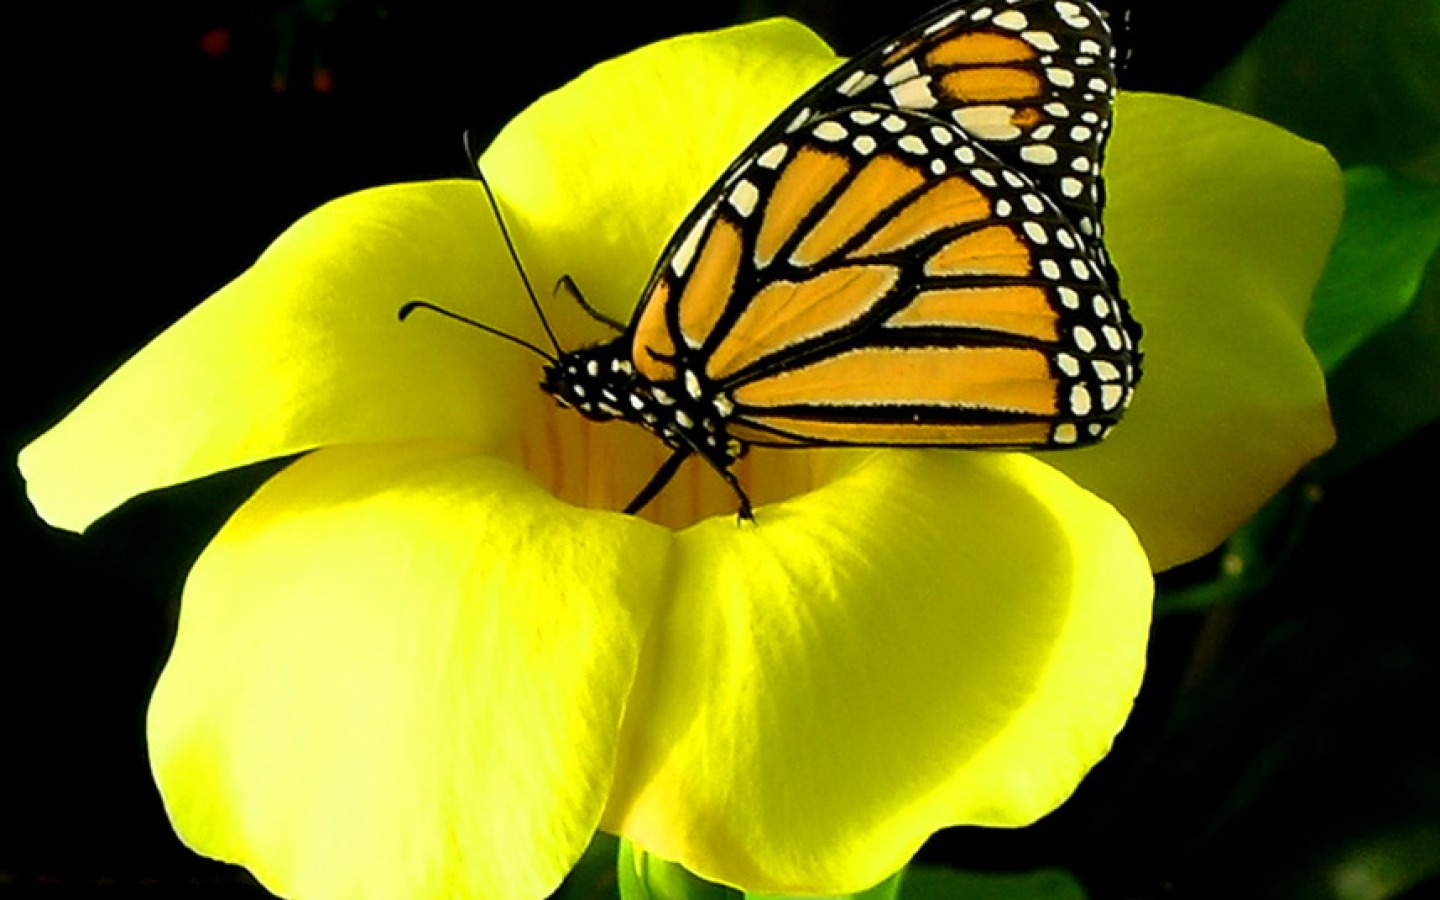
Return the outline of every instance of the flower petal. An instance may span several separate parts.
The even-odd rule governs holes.
[[[639,298],[662,250],[686,213],[743,149],[783,108],[840,62],[818,36],[794,21],[779,19],[660,41],[594,67],[564,87],[538,100],[506,127],[483,156],[481,164],[505,204],[505,216],[535,285],[552,285],[563,275],[571,275],[591,304],[624,322]],[[557,318],[574,317],[573,303],[550,304]]]
[[[1125,420],[1101,446],[1045,456],[1051,463],[1120,508],[1136,530],[1158,571],[1213,550],[1305,463],[1333,444],[1323,374],[1304,337],[1305,314],[1339,224],[1344,193],[1338,169],[1324,150],[1260,120],[1178,97],[1122,94],[1106,167],[1108,189],[1107,240],[1128,297],[1144,329],[1145,375]]]
[[[669,535],[632,517],[583,511],[554,500],[517,469],[449,445],[390,445],[317,450],[273,479],[232,518],[197,563],[187,585],[176,644],[151,703],[149,726],[151,760],[172,821],[184,840],[201,853],[244,864],[279,895],[308,898],[539,898],[552,891],[583,851],[605,804],[622,713],[660,585]]]
[[[883,451],[825,488],[762,511],[754,529],[713,518],[679,535],[671,571],[672,604],[657,617],[627,715],[619,771],[603,827],[713,880],[767,893],[841,893],[868,888],[902,866],[930,833],[951,824],[1020,825],[1058,806],[1105,751],[1127,715],[1142,672],[1153,580],[1138,541],[1118,513],[1050,468],[1024,455]]]
[[[47,522],[78,531],[125,500],[143,492],[235,467],[328,444],[418,438],[496,441],[510,429],[516,405],[540,394],[514,388],[534,381],[534,362],[523,351],[434,315],[398,322],[401,305],[420,297],[479,317],[497,327],[525,335],[534,329],[534,317],[479,184],[456,181],[402,185],[365,191],[324,205],[289,228],[246,273],[211,297],[126,363],[73,412],[24,451],[20,459],[32,501]]]

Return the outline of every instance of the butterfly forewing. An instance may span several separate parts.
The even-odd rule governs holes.
[[[1005,165],[959,129],[918,113],[863,107],[821,117],[778,141],[769,163],[740,168],[706,215],[690,266],[663,279],[678,332],[664,332],[663,346],[684,345],[712,384],[735,404],[734,424],[755,430],[745,439],[874,444],[1053,446],[1093,442],[1118,418],[1134,382],[1128,321],[1077,230],[1025,174]],[[724,259],[721,277],[705,265],[709,259]],[[736,194],[764,199],[737,205]],[[688,311],[690,301],[704,307],[703,316]]]

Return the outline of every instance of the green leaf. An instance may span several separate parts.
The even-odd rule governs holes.
[[[901,900],[1086,900],[1087,895],[1083,887],[1068,871],[1060,869],[1045,869],[1022,873],[989,873],[957,870],[941,867],[913,865],[906,870]]]
[[[808,898],[808,900],[898,900],[903,896],[902,883],[907,877],[906,872],[902,870],[869,889],[861,892],[830,896],[826,898]],[[746,900],[790,900],[784,895],[745,893]]]
[[[733,900],[741,896],[738,892],[726,887],[708,882],[694,875],[680,865],[655,857],[627,840],[621,840],[617,864],[618,883],[622,900]]]
[[[1331,372],[1355,349],[1382,328],[1401,318],[1415,298],[1429,261],[1440,245],[1440,188],[1375,167],[1363,166],[1345,171],[1346,207],[1341,229],[1320,284],[1306,326],[1306,336],[1327,372]]]
[[[561,887],[549,900],[615,900],[618,896],[618,890],[616,866],[619,842],[616,837],[597,831],[586,851],[567,877]]]
[[[1242,600],[1265,589],[1284,568],[1303,537],[1323,492],[1306,471],[1268,502],[1226,542],[1218,554],[1193,565],[1214,564],[1214,573],[1201,582],[1170,587],[1163,576],[1156,596],[1156,615],[1160,616],[1209,610],[1217,606]]]
[[[619,895],[623,900],[737,900],[742,896],[747,900],[790,900],[788,895],[741,892],[724,886],[705,881],[677,864],[662,860],[637,847],[629,841],[621,840],[617,863]],[[903,871],[864,891],[822,898],[807,895],[807,900],[900,900]],[[589,895],[564,893],[553,900],[589,900]]]
[[[1371,459],[1440,418],[1440,254],[1433,255],[1415,299],[1405,316],[1354,352],[1329,378],[1330,403],[1339,439],[1334,450],[1318,462],[1321,472],[1327,480]]]
[[[1440,143],[1440,52],[1440,6],[1433,0],[1292,0],[1279,11],[1240,57],[1205,90],[1206,99],[1262,117],[1327,146],[1345,166],[1370,163],[1393,166],[1433,182],[1440,182],[1436,145]]]

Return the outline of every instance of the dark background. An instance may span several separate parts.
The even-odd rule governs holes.
[[[900,28],[931,5],[927,0],[751,2],[552,4],[275,0],[264,2],[33,5],[12,13],[5,26],[8,271],[6,338],[5,460],[50,425],[137,348],[245,267],[291,221],[330,198],[379,183],[467,175],[459,137],[466,128],[488,136],[538,94],[561,85],[592,63],[662,37],[784,11],[809,23],[847,53]],[[1358,847],[1440,836],[1440,752],[1424,727],[1435,714],[1435,434],[1428,433],[1329,484],[1290,563],[1262,598],[1238,608],[1164,617],[1157,626],[1152,671],[1138,712],[1117,750],[1068,806],[1032,830],[998,833],[958,828],[935,839],[924,858],[988,870],[1069,865],[1096,897],[1333,896],[1323,877]],[[180,847],[162,813],[145,762],[143,720],[146,698],[168,650],[185,570],[215,528],[265,473],[241,472],[131,503],[81,538],[49,529],[33,515],[14,465],[6,465],[4,517],[10,588],[0,606],[0,892],[263,897],[242,872],[197,858]],[[1123,87],[1193,95],[1250,37],[1277,3],[1228,1],[1198,5],[1131,3]],[[1205,562],[1168,580],[1205,577]]]

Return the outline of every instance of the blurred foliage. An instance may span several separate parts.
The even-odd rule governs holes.
[[[1063,870],[1042,869],[1021,873],[998,873],[970,872],[938,867],[916,865],[907,870],[901,893],[902,900],[1086,900],[1086,893],[1075,877]]]
[[[1432,256],[1427,265],[1425,275],[1405,316],[1362,346],[1332,374],[1329,384],[1331,411],[1341,438],[1336,450],[1318,462],[1321,472],[1341,474],[1363,463],[1381,460],[1385,451],[1406,440],[1419,440],[1435,446],[1435,421],[1440,418],[1440,256]],[[1412,514],[1423,517],[1434,505],[1434,460],[1417,474],[1417,483],[1403,495],[1413,501]]]
[[[1334,372],[1341,362],[1380,330],[1403,316],[1416,299],[1426,268],[1440,246],[1440,183],[1428,184],[1381,167],[1366,165],[1346,169],[1346,206],[1344,220],[1326,272],[1316,292],[1306,334],[1326,372]]]
[[[1205,99],[1250,112],[1325,145],[1344,167],[1369,164],[1387,167],[1436,184],[1440,179],[1440,9],[1434,0],[1289,0],[1228,70],[1205,91]]]

